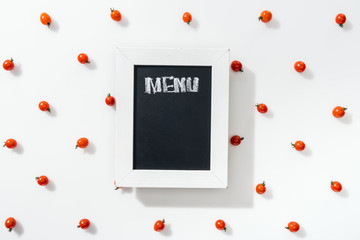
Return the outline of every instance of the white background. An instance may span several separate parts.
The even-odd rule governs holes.
[[[360,109],[359,80],[360,5],[357,0],[335,1],[323,0],[283,1],[159,1],[57,1],[3,1],[0,10],[1,33],[0,56],[1,63],[10,57],[14,58],[16,67],[12,73],[0,69],[0,141],[15,137],[19,144],[16,151],[4,148],[0,150],[0,239],[261,239],[359,239],[358,223],[360,192],[358,185]],[[128,47],[218,47],[231,49],[231,60],[238,59],[244,64],[244,73],[230,73],[230,135],[237,134],[246,137],[241,145],[229,148],[229,188],[224,190],[168,189],[127,189],[114,191],[115,109],[104,104],[106,93],[115,91],[115,46]],[[3,223],[9,215],[19,220],[15,232],[7,233]],[[338,105],[349,107],[343,120],[332,117],[331,110]],[[45,11],[51,15],[53,22],[50,30],[39,22],[40,13]],[[273,12],[273,20],[267,24],[257,21],[260,12],[266,9]],[[166,218],[167,226],[165,232],[157,233],[152,230],[155,220]],[[304,153],[297,152],[290,147],[290,141],[302,140],[308,145]],[[87,232],[75,228],[80,218],[89,218],[93,225]],[[87,150],[75,149],[76,139],[87,136],[91,144]],[[39,187],[33,178],[42,174],[47,175],[52,183],[47,187]],[[119,9],[124,17],[120,24],[110,19],[110,7]],[[255,194],[254,187],[265,179],[269,190],[264,196]],[[301,229],[296,235],[283,228],[293,219],[301,225]],[[333,21],[339,12],[344,12],[348,18],[343,30]],[[227,222],[228,233],[215,230],[214,223],[219,217]],[[308,66],[302,75],[294,71],[293,63],[302,59]],[[88,54],[91,64],[85,66],[77,63],[77,56],[81,51]],[[53,111],[50,115],[38,109],[38,104],[42,99],[49,102]],[[335,193],[330,190],[330,180],[339,180],[343,185],[343,192]],[[268,104],[269,112],[264,115],[257,112],[254,106],[259,101]],[[182,14],[186,11],[192,12],[193,20],[190,26],[182,22]]]

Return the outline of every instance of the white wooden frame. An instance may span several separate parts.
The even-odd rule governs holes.
[[[174,188],[227,188],[228,163],[228,112],[229,90],[229,49],[157,49],[135,48],[117,48],[116,109],[116,168],[115,185],[118,187],[151,187]],[[211,132],[210,171],[198,170],[133,170],[133,132],[134,88],[134,65],[164,65],[187,66],[212,66],[211,101]]]

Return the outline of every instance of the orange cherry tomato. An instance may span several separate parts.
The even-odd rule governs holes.
[[[340,118],[344,116],[345,114],[345,110],[346,112],[347,108],[339,106],[338,106],[334,108],[332,112],[333,116],[337,118]]]
[[[298,151],[303,151],[305,148],[305,143],[301,141],[296,141],[295,144],[291,143],[292,147],[296,149]]]
[[[183,21],[188,24],[190,24],[191,20],[192,22],[192,17],[190,13],[189,12],[185,12],[183,15]]]
[[[336,181],[331,181],[331,189],[335,192],[340,192],[342,190],[342,186],[341,183],[340,183]]]
[[[305,63],[301,61],[297,61],[294,65],[295,70],[300,73],[304,71],[306,69],[306,65]]]
[[[8,71],[12,70],[14,67],[14,61],[12,58],[9,60],[5,60],[3,63],[3,68]]]
[[[154,230],[158,232],[162,231],[165,227],[165,220],[163,219],[164,220],[159,220],[155,222],[154,226]]]
[[[35,178],[37,182],[40,186],[44,186],[48,184],[49,182],[48,178],[46,176],[42,175],[43,176],[37,177]]]
[[[236,72],[243,72],[243,67],[241,62],[236,60],[232,62],[231,65],[232,70]]]
[[[109,106],[113,106],[115,103],[115,98],[114,97],[109,94],[111,93],[109,93],[106,98],[105,101],[105,103]]]
[[[336,23],[340,25],[339,26],[343,28],[343,25],[346,21],[346,16],[342,13],[341,13],[337,15],[335,19]]]
[[[243,139],[244,141],[244,137],[241,137],[237,135],[234,135],[230,140],[231,144],[235,146],[239,145],[240,144]]]
[[[260,21],[267,23],[265,22],[269,22],[272,18],[272,13],[270,11],[266,10],[262,12],[261,13],[258,19],[260,20],[258,21],[262,20]]]
[[[265,181],[263,181],[263,183],[257,185],[256,187],[256,191],[258,194],[262,194],[266,192]]]
[[[39,109],[42,111],[46,111],[50,112],[50,104],[49,106],[48,102],[44,101],[41,101],[39,104]]]
[[[115,21],[120,21],[121,19],[121,13],[117,10],[110,8],[111,12],[111,14],[110,14],[112,19]]]
[[[7,139],[3,146],[4,147],[6,146],[7,148],[12,149],[16,147],[17,145],[17,144],[16,140],[12,139]]]
[[[87,138],[80,138],[79,140],[78,138],[77,144],[75,148],[75,149],[80,148],[85,148],[87,147],[89,142]]]
[[[8,230],[10,233],[16,225],[16,220],[12,217],[8,217],[10,218],[6,219],[5,223],[5,227],[9,229]]]
[[[81,64],[90,63],[88,56],[84,53],[82,53],[78,55],[78,60]]]
[[[226,225],[224,221],[220,219],[216,221],[215,224],[215,225],[218,230],[222,230],[226,231]]]
[[[90,221],[87,219],[81,219],[79,222],[79,226],[78,224],[77,228],[85,229],[89,228],[90,224]]]
[[[46,26],[50,27],[51,19],[51,18],[48,14],[44,12],[45,13],[41,13],[40,18],[40,20],[43,25],[48,25]]]
[[[287,227],[284,227],[287,229],[291,232],[296,232],[300,229],[300,225],[296,222],[289,222]]]
[[[266,113],[268,110],[267,106],[265,104],[261,103],[261,104],[254,105],[257,107],[258,112],[262,113]]]

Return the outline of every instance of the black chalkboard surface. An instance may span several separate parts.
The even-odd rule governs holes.
[[[133,145],[133,169],[140,170],[210,170],[211,103],[211,66],[166,66],[134,65],[134,122]]]

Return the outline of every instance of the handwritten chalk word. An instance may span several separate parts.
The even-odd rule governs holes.
[[[199,88],[199,78],[197,77],[192,78],[190,77],[184,78],[186,77],[178,78],[177,78],[173,76],[165,76],[163,77],[157,77],[156,76],[155,83],[153,78],[149,77],[145,77],[145,93],[149,94],[164,93],[179,93],[194,92],[198,92]]]

